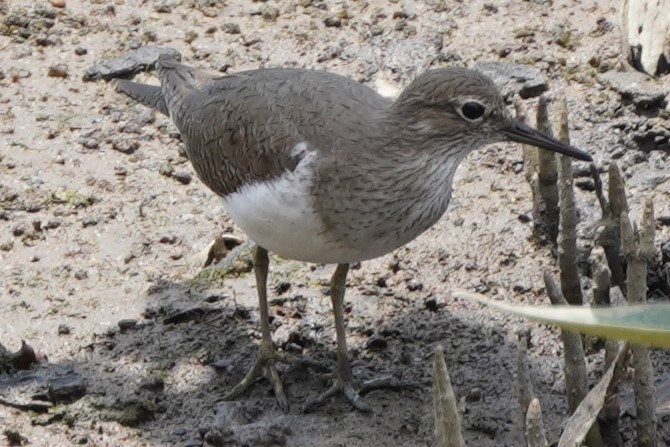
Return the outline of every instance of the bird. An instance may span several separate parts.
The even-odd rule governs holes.
[[[295,68],[264,68],[219,76],[181,63],[173,58],[161,55],[155,65],[160,85],[144,84],[125,79],[116,80],[116,89],[140,103],[169,117],[181,134],[187,156],[201,181],[222,199],[224,211],[255,244],[253,260],[258,297],[261,337],[256,358],[243,379],[224,396],[225,401],[239,398],[262,376],[271,382],[278,405],[284,412],[289,411],[289,403],[276,364],[287,359],[273,347],[267,298],[268,251],[286,259],[323,264],[336,264],[330,287],[338,354],[331,387],[308,401],[304,408],[317,407],[339,393],[358,411],[371,411],[353,377],[347,349],[343,305],[348,267],[353,263],[377,258],[407,244],[436,223],[448,208],[455,170],[469,153],[493,142],[519,142],[585,161],[592,161],[591,156],[513,118],[495,84],[484,74],[462,67],[433,68],[418,75],[393,101],[358,81],[326,71]]]

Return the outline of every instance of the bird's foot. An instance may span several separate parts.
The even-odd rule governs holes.
[[[285,393],[282,381],[276,368],[277,361],[286,361],[286,359],[275,351],[272,347],[265,349],[261,346],[256,360],[243,379],[229,392],[222,398],[225,400],[233,400],[239,397],[249,389],[258,378],[263,377],[267,379],[273,386],[276,400],[283,412],[287,413],[289,410],[289,403]]]
[[[353,384],[352,378],[344,378],[339,376],[334,377],[334,382],[328,390],[315,398],[310,399],[306,404],[304,408],[305,413],[312,411],[317,407],[321,405],[335,395],[341,393],[356,410],[366,413],[372,412],[372,408],[363,400],[362,396],[372,391],[384,389],[396,391],[421,389],[418,384],[401,382],[390,377],[386,377],[372,380],[365,382],[357,391]]]
[[[313,410],[324,403],[332,397],[340,393],[345,397],[356,410],[366,413],[368,413],[372,411],[371,407],[363,400],[359,391],[355,389],[350,379],[344,379],[339,376],[335,378],[333,383],[329,389],[317,397],[308,400],[304,407],[304,412],[309,412]]]

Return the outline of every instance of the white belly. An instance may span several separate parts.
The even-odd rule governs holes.
[[[309,164],[313,153],[305,157],[293,172],[285,172],[280,178],[270,181],[252,183],[223,198],[224,207],[234,222],[256,243],[271,252],[288,259],[318,263],[340,263],[356,260],[357,254],[329,240],[321,220],[314,210],[310,193],[311,179],[311,171]]]

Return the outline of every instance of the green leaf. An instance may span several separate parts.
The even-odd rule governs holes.
[[[625,306],[592,308],[579,306],[543,306],[515,305],[491,300],[481,295],[465,291],[455,291],[454,296],[473,300],[528,319],[534,321],[555,325],[565,329],[601,337],[626,341],[654,347],[670,348],[670,303],[662,303],[640,304]]]

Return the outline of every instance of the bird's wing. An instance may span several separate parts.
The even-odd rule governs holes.
[[[243,184],[271,180],[288,171],[293,171],[303,157],[313,151],[341,153],[353,145],[347,139],[357,127],[370,120],[368,107],[358,107],[359,103],[374,103],[370,110],[382,110],[389,102],[370,89],[350,79],[328,73],[310,70],[284,69],[253,70],[223,77],[215,76],[162,57],[157,64],[161,86],[157,87],[117,80],[118,89],[132,98],[169,116],[182,134],[190,160],[199,176],[211,189],[223,196],[238,190]]]

